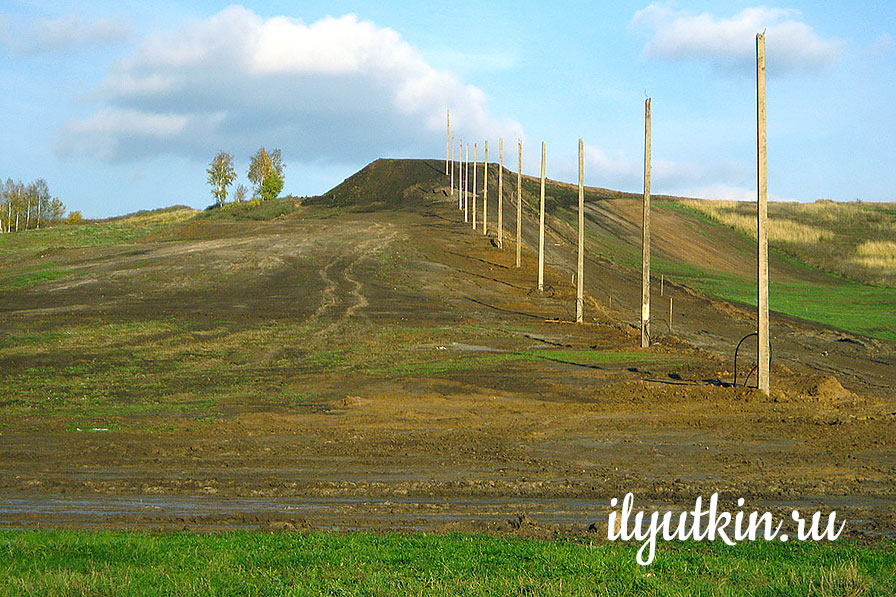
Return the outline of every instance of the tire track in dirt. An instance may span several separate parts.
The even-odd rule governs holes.
[[[338,254],[320,270],[326,284],[320,304],[310,320],[314,321],[327,317],[335,317],[331,323],[315,333],[315,337],[326,336],[345,321],[364,313],[361,311],[369,305],[369,301],[362,291],[363,283],[353,276],[353,271],[358,264],[370,258],[390,244],[397,234],[395,230],[387,231],[387,226],[374,222],[370,226],[358,231],[352,239],[347,239],[340,243]],[[362,242],[352,242],[359,237],[367,237]]]

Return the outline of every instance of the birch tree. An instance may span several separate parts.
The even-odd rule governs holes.
[[[284,185],[284,181],[282,157],[279,149],[275,149],[269,153],[263,146],[251,159],[247,177],[253,184],[253,198],[259,198],[263,200],[273,199],[278,197]]]
[[[233,159],[232,155],[221,150],[215,157],[207,170],[208,176],[208,182],[212,187],[212,193],[216,200],[219,206],[223,206],[226,200],[227,194],[227,189],[233,182],[237,176],[233,167]]]

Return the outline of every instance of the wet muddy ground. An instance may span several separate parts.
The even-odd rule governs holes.
[[[769,398],[751,388],[732,387],[732,347],[750,327],[749,312],[670,285],[681,306],[673,334],[657,332],[650,350],[639,349],[632,314],[639,290],[634,275],[604,263],[588,262],[586,325],[570,324],[575,292],[564,264],[570,253],[561,242],[549,242],[548,292],[534,292],[534,255],[526,250],[522,269],[513,268],[513,243],[498,251],[491,240],[459,224],[456,206],[440,192],[422,193],[417,209],[358,212],[308,208],[278,222],[193,222],[179,227],[176,237],[100,249],[65,249],[51,257],[79,270],[78,275],[0,294],[8,338],[52,332],[79,321],[97,327],[163,321],[167,327],[151,336],[116,336],[94,346],[72,345],[65,349],[18,348],[3,352],[4,401],[18,400],[20,391],[10,384],[36,368],[117,367],[131,358],[142,363],[137,375],[117,379],[108,412],[74,416],[32,408],[0,419],[0,526],[114,526],[150,528],[318,528],[502,530],[533,533],[582,532],[606,518],[610,499],[632,491],[644,507],[685,508],[717,491],[730,503],[743,496],[748,510],[837,509],[853,532],[879,534],[896,530],[896,359],[892,346],[791,319],[776,318],[774,389]],[[193,359],[174,364],[163,355],[191,342]],[[150,411],[122,410],[115,399],[158,404]],[[156,372],[165,385],[128,394]],[[157,362],[141,352],[150,341],[161,346]]]

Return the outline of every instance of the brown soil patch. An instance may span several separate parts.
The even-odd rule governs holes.
[[[640,351],[630,316],[639,288],[631,273],[593,260],[586,271],[591,302],[586,325],[572,325],[574,291],[566,269],[551,267],[544,295],[533,290],[535,257],[525,250],[522,269],[515,269],[513,239],[498,251],[484,235],[466,228],[440,183],[418,186],[410,206],[331,215],[324,207],[308,207],[278,222],[190,224],[182,239],[97,251],[84,249],[53,257],[83,267],[83,274],[19,291],[0,293],[10,335],[57,329],[77,312],[102,324],[164,318],[209,324],[222,320],[247,335],[280,321],[307,323],[307,342],[328,342],[334,351],[347,350],[384,329],[419,329],[427,339],[416,345],[382,342],[376,352],[403,351],[420,362],[387,364],[374,371],[322,365],[302,344],[266,347],[233,367],[270,364],[276,383],[319,398],[312,408],[287,403],[221,399],[214,423],[197,424],[188,412],[120,417],[111,431],[72,430],[62,421],[21,418],[5,422],[0,438],[0,524],[298,529],[307,527],[356,528],[498,529],[513,532],[584,531],[607,512],[610,498],[631,491],[643,502],[687,507],[695,496],[721,492],[729,501],[744,496],[749,506],[782,510],[798,507],[843,511],[852,530],[893,530],[891,511],[896,492],[896,397],[887,347],[837,341],[841,334],[800,322],[776,319],[774,391],[769,398],[751,388],[731,387],[733,344],[752,326],[747,312],[673,286],[681,313],[673,334],[658,332],[651,350]],[[61,353],[3,356],[4,372],[83,362],[83,355]],[[568,249],[549,242],[549,262],[567,263]],[[515,225],[508,201],[504,214],[509,231]],[[469,339],[438,338],[469,329]],[[179,391],[214,400],[191,386]],[[15,400],[14,388],[5,388],[3,400]]]

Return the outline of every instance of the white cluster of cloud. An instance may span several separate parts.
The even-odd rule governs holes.
[[[646,57],[667,60],[688,60],[707,61],[720,70],[739,70],[752,68],[755,63],[755,35],[767,29],[767,65],[770,73],[817,71],[837,60],[845,44],[841,40],[823,40],[811,27],[798,19],[800,13],[795,10],[764,7],[747,8],[728,18],[719,18],[709,13],[693,14],[685,10],[677,10],[672,3],[656,2],[635,13],[630,25],[635,29],[649,30],[653,33],[644,50]]]
[[[116,64],[94,93],[104,107],[91,117],[68,123],[58,143],[62,154],[87,154],[109,161],[136,160],[164,153],[206,159],[221,149],[248,156],[261,145],[281,147],[288,161],[351,163],[385,155],[431,155],[439,144],[444,147],[445,109],[451,107],[452,129],[480,136],[516,138],[522,136],[522,127],[514,121],[494,119],[486,110],[486,98],[480,89],[461,83],[454,75],[431,68],[397,32],[351,16],[329,17],[310,24],[286,17],[263,18],[242,6],[231,6],[209,19],[198,21],[179,31],[148,36],[132,55]]]
[[[598,146],[585,144],[583,148],[583,164],[587,177],[602,186],[623,190],[636,191],[643,186],[643,159],[630,159],[621,151],[610,153]],[[693,163],[653,159],[651,166],[652,184],[657,193],[671,193],[716,176],[717,172],[705,172]],[[571,180],[573,172],[565,173]]]
[[[679,194],[682,196],[696,198],[729,200],[751,202],[757,202],[757,187],[744,187],[720,183],[715,183],[694,187],[683,188]],[[793,198],[769,192],[768,199],[777,202],[796,201]]]
[[[55,54],[75,51],[83,49],[123,43],[131,38],[131,27],[125,20],[114,18],[106,18],[90,21],[76,15],[52,19],[44,18],[35,20],[30,26],[10,31],[9,20],[0,16],[0,42],[14,51],[26,54]]]
[[[743,178],[744,172],[736,164],[720,163],[706,168],[690,162],[662,160],[653,160],[651,170],[651,185],[653,195],[671,195],[695,198],[716,199],[743,201],[756,201],[757,191],[755,187],[746,187],[717,181]],[[611,155],[601,148],[585,144],[583,159],[586,177],[605,187],[639,193],[643,188],[643,160],[629,160],[622,151]],[[791,200],[777,195],[770,195],[770,199],[777,201]],[[574,180],[574,172],[562,172],[567,180]]]

